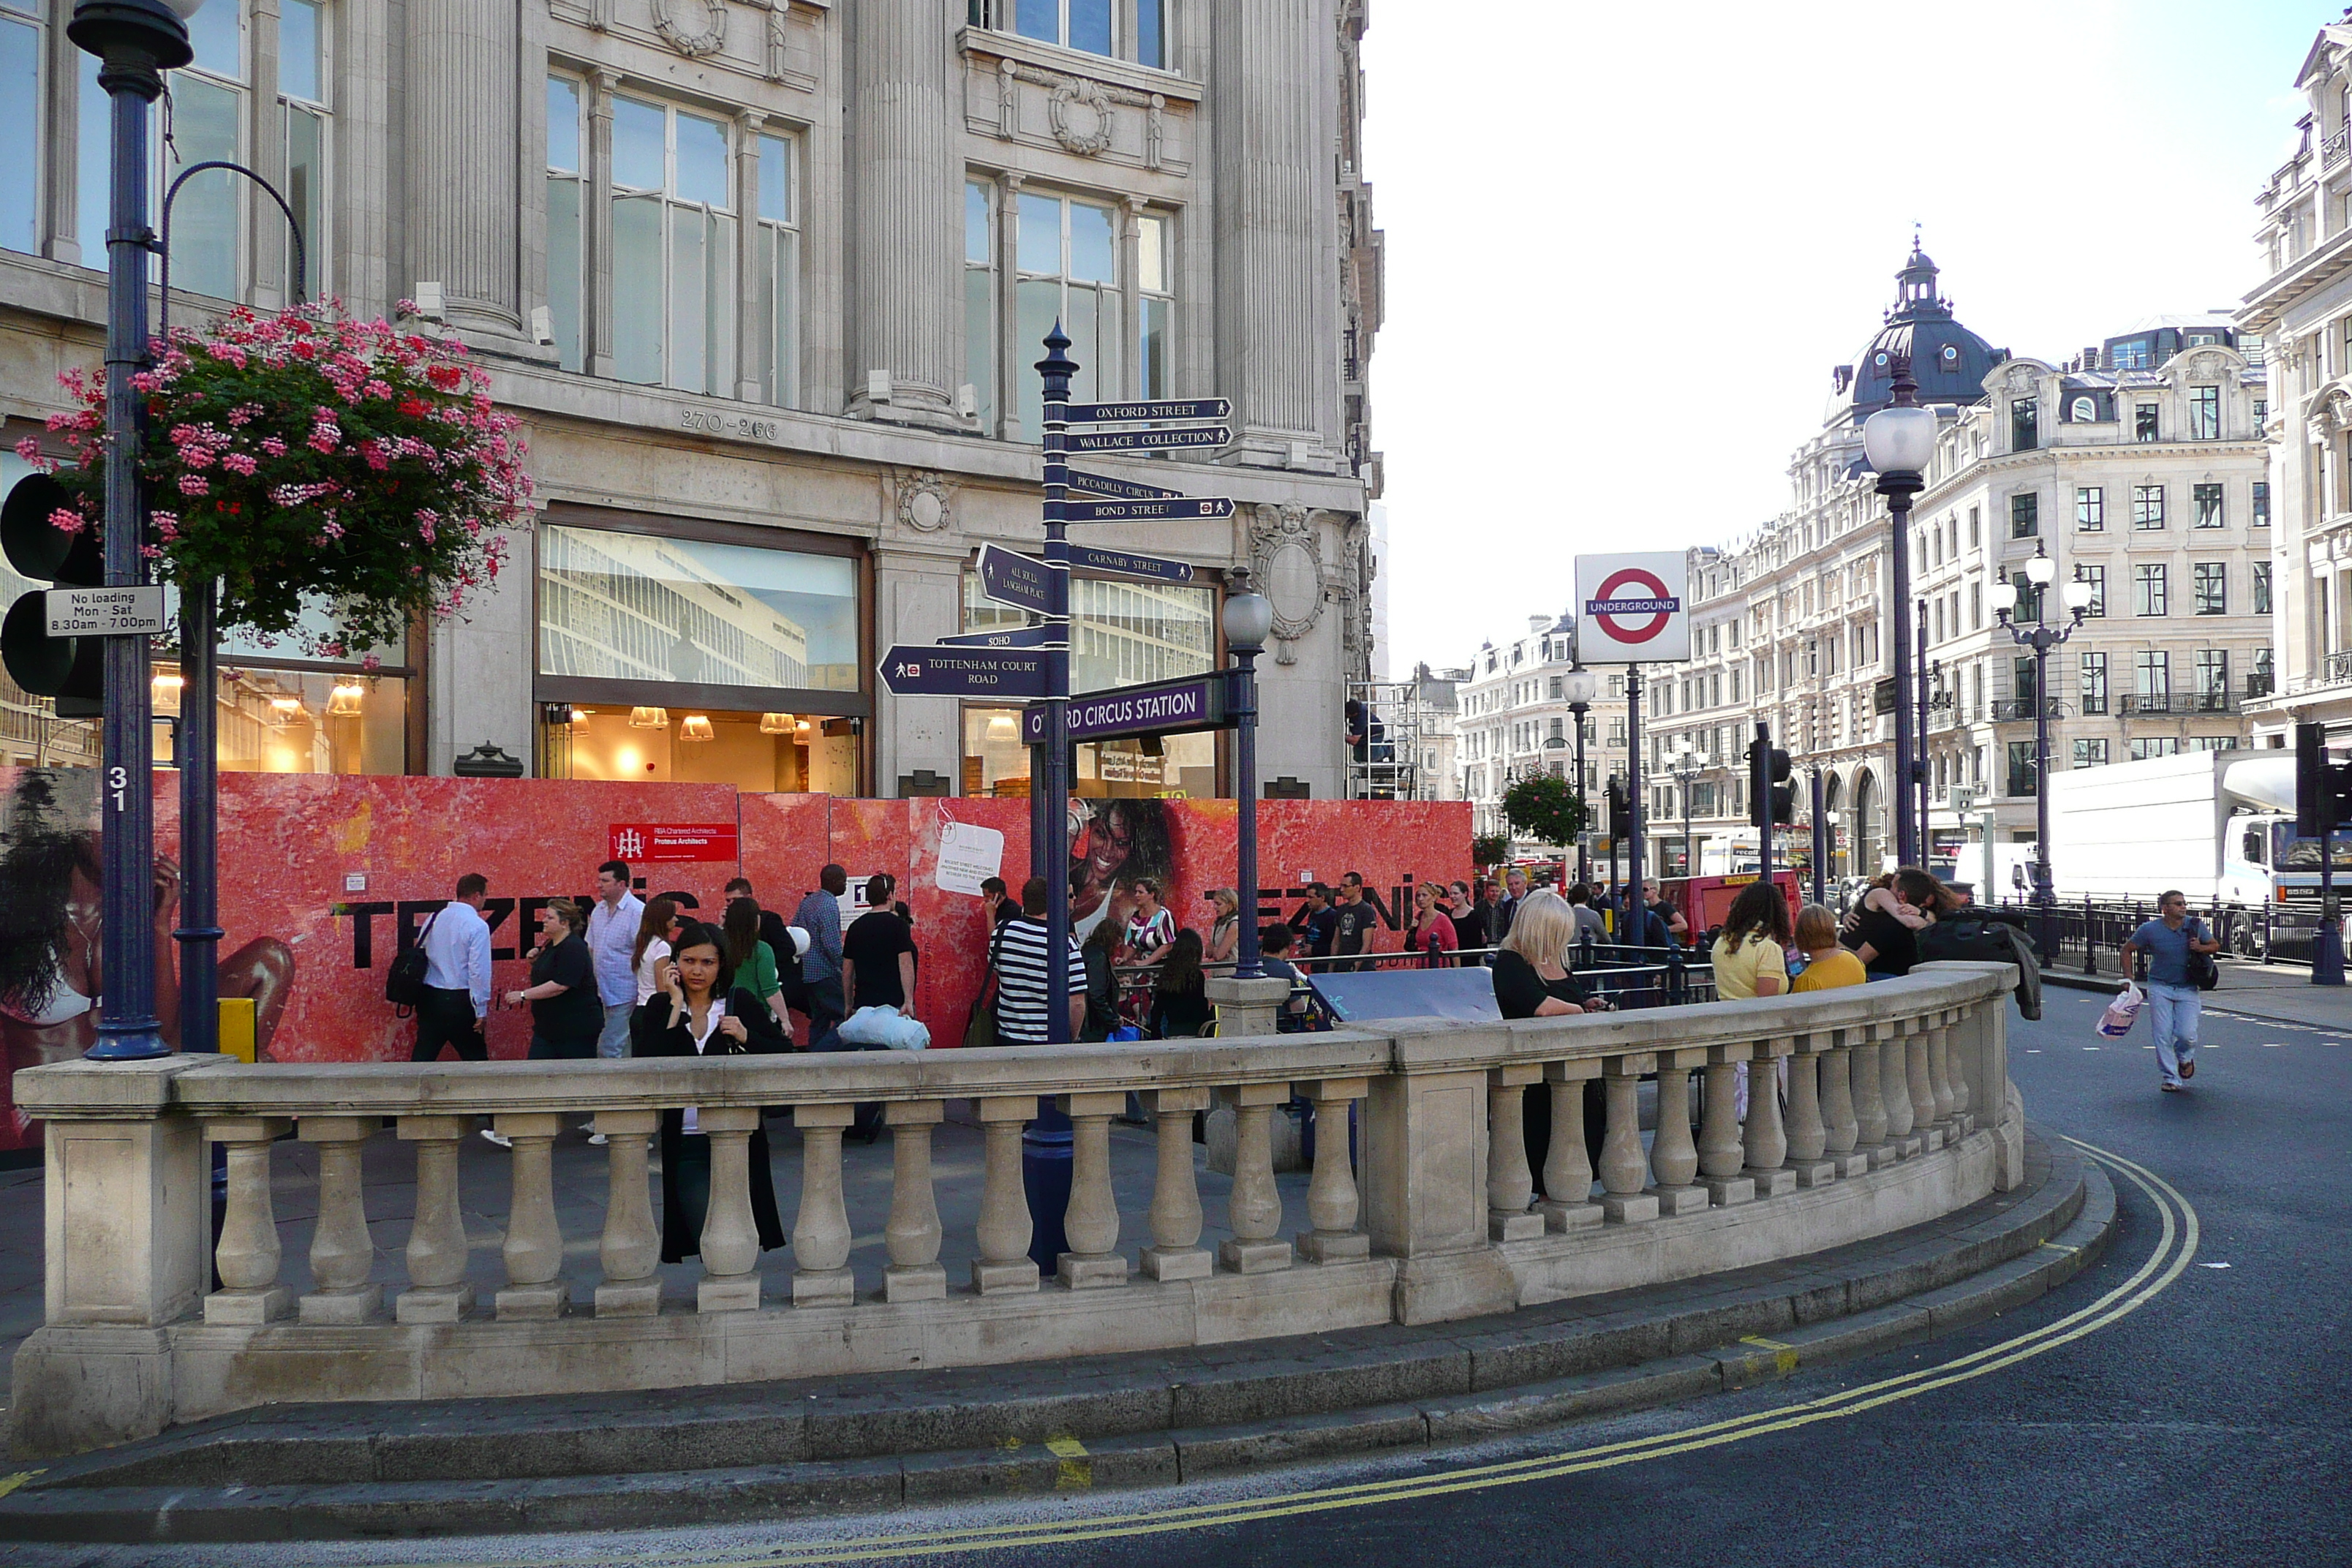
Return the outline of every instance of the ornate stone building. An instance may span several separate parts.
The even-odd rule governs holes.
[[[1037,544],[1040,339],[1058,318],[1074,337],[1081,399],[1228,395],[1236,440],[1207,459],[1106,458],[1112,474],[1240,502],[1233,521],[1097,529],[1087,539],[1184,559],[1199,574],[1180,587],[1080,577],[1074,666],[1090,686],[1200,671],[1223,661],[1217,601],[1234,574],[1255,573],[1277,608],[1264,686],[1263,769],[1332,796],[1342,786],[1341,688],[1370,674],[1366,501],[1379,490],[1366,371],[1381,313],[1381,245],[1360,160],[1362,0],[207,0],[193,24],[197,60],[175,77],[160,175],[205,157],[240,158],[288,192],[309,242],[300,280],[275,207],[219,174],[192,181],[174,213],[174,317],[285,302],[293,287],[464,338],[525,425],[542,508],[498,595],[385,654],[373,674],[231,647],[241,670],[264,672],[291,738],[224,756],[229,767],[437,772],[488,743],[553,776],[701,779],[848,794],[1026,793],[1028,763],[1006,709],[882,693],[872,672],[882,647],[1021,619],[982,597],[970,565],[979,543]],[[60,405],[56,372],[97,361],[102,329],[103,114],[91,64],[64,37],[69,0],[0,0],[0,142],[17,150],[0,183],[0,409],[12,444]],[[1197,734],[1081,752],[1082,789],[1200,794],[1223,786],[1220,744]]]
[[[1570,616],[1534,615],[1521,637],[1483,645],[1466,670],[1455,672],[1455,732],[1452,754],[1461,780],[1459,796],[1474,803],[1474,830],[1479,834],[1507,833],[1500,801],[1512,781],[1537,773],[1572,777],[1577,722],[1563,692],[1563,678],[1574,665],[1575,622]],[[1591,830],[1596,847],[1607,836],[1603,788],[1626,773],[1627,721],[1624,670],[1604,666],[1600,695],[1585,716],[1585,776],[1582,785],[1594,815]],[[1540,845],[1520,837],[1514,843],[1515,853],[1528,855],[1569,847]]]

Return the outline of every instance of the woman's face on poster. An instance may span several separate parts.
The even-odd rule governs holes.
[[[1093,880],[1107,884],[1121,866],[1127,862],[1133,851],[1133,827],[1123,812],[1106,810],[1096,817],[1091,826],[1087,849],[1088,868]]]

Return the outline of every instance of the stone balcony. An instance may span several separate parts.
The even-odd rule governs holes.
[[[1108,1046],[575,1063],[259,1065],[183,1056],[143,1064],[61,1063],[18,1075],[18,1102],[47,1121],[45,1320],[16,1353],[10,1440],[22,1458],[75,1452],[267,1402],[584,1393],[1039,1360],[1458,1319],[1769,1262],[1906,1228],[2015,1185],[2022,1171],[2023,1109],[2006,1079],[2006,967],[1951,964],[1849,991],[1512,1024],[1412,1021],[1339,1032]],[[711,1142],[711,1197],[698,1263],[661,1265],[651,1142],[662,1110],[693,1105]],[[1037,1264],[1021,1133],[1049,1100],[1073,1122],[1066,1250]],[[791,1247],[761,1257],[749,1162],[772,1123],[771,1163]],[[1318,1133],[1305,1180],[1277,1178],[1276,1131],[1303,1101]],[[843,1148],[861,1101],[882,1102],[888,1150]],[[226,1194],[214,1247],[205,1198],[214,1145],[226,1150]],[[1523,1117],[1531,1094],[1549,1109],[1549,1146],[1531,1162]],[[1206,1172],[1193,1128],[1206,1111],[1228,1156]],[[500,1151],[474,1136],[484,1118],[512,1142]],[[607,1137],[601,1150],[579,1141],[583,1118]]]

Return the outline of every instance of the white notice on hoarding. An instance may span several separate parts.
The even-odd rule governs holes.
[[[983,879],[1001,875],[1004,836],[1000,830],[948,820],[941,823],[936,884],[942,891],[980,896]]]

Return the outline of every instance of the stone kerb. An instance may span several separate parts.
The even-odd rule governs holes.
[[[1429,1019],[1322,1034],[1014,1050],[575,1063],[259,1065],[185,1057],[139,1068],[67,1062],[19,1074],[18,1103],[48,1121],[48,1314],[16,1358],[11,1441],[27,1456],[72,1451],[271,1399],[605,1391],[920,1365],[971,1365],[1453,1319],[1800,1254],[1927,1219],[2015,1183],[2023,1112],[2005,1077],[2005,967],[1941,964],[1908,978],[1842,992],[1574,1018],[1467,1025]],[[1662,1067],[1805,1056],[1790,1088],[1845,1083],[1844,1058],[1885,1048],[1913,1070],[1890,1079],[1931,1126],[1867,1160],[1818,1161],[1770,1124],[1748,1128],[1747,1160],[1791,1160],[1710,1189],[1686,1186],[1680,1145],[1643,1149],[1633,1087]],[[1080,1162],[1066,1224],[1076,1250],[1043,1274],[1029,1263],[1017,1139],[991,1136],[971,1284],[943,1285],[928,1142],[946,1100],[972,1100],[983,1128],[1015,1131],[1045,1095],[1062,1100],[1094,1142],[1132,1092],[1149,1095],[1160,1144],[1150,1220],[1120,1212],[1101,1159]],[[742,1190],[716,1194],[699,1295],[664,1302],[641,1258],[651,1244],[645,1139],[655,1110],[692,1103],[730,1142],[713,1179],[742,1188],[741,1148],[764,1108],[789,1107],[803,1132],[803,1180],[793,1253],[762,1275]],[[504,1288],[478,1300],[461,1288],[463,1234],[450,1226],[464,1119],[486,1114],[514,1133]],[[847,1268],[839,1126],[866,1100],[885,1101],[895,1147],[887,1289],[861,1299]],[[545,1143],[582,1112],[611,1135],[603,1282],[583,1291],[565,1279]],[[376,1295],[357,1258],[400,1237],[371,1235],[354,1161],[389,1117],[415,1153],[419,1227],[407,1239],[408,1288]],[[268,1138],[286,1127],[339,1155],[319,1189],[310,1292],[294,1313],[273,1239]],[[1248,1120],[1227,1219],[1234,1238],[1213,1257],[1197,1247],[1201,1194],[1186,1137],[1192,1110],[1223,1100]],[[1294,1094],[1313,1099],[1322,1125],[1360,1129],[1352,1170],[1345,1137],[1319,1140],[1306,1231],[1290,1243],[1265,1123]],[[1576,1118],[1589,1078],[1609,1086],[1601,1202],[1572,1191],[1595,1174],[1563,1140],[1536,1173],[1517,1122],[1527,1092]],[[222,1288],[205,1297],[205,1140],[230,1147],[228,1211],[216,1256]],[[1537,1178],[1571,1192],[1530,1203]]]

